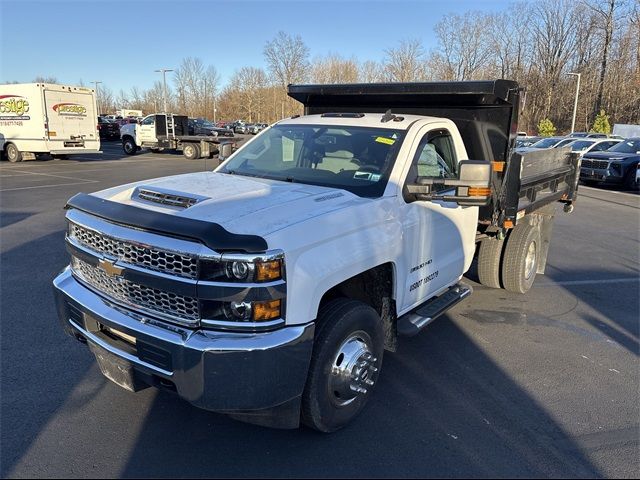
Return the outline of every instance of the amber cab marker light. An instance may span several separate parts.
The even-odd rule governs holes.
[[[488,196],[492,193],[490,187],[469,187],[469,188],[468,192],[469,196]]]
[[[272,260],[274,261],[260,262],[256,263],[256,268],[255,281],[265,281],[276,280],[281,278],[281,260]]]
[[[257,302],[253,303],[253,319],[256,321],[266,321],[276,319],[281,316],[281,300],[281,299],[263,302]]]

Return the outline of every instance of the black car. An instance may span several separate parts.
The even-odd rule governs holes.
[[[189,119],[189,134],[192,135],[219,136],[234,137],[233,133],[230,129],[217,127],[212,123],[205,119],[198,118],[196,119]]]
[[[640,137],[626,139],[620,142],[608,150],[600,152],[596,152],[585,154],[582,160],[580,177],[583,182],[589,184],[606,183],[623,185],[625,189],[632,190],[637,190],[636,174],[640,160]]]
[[[111,120],[102,117],[98,117],[98,125],[99,135],[101,140],[109,140],[120,139],[120,132],[119,125],[115,122]]]

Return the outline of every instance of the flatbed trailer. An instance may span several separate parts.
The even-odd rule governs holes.
[[[229,142],[221,139],[217,136],[188,135],[188,116],[161,113],[149,115],[138,124],[126,124],[121,129],[121,137],[125,153],[132,155],[143,148],[148,148],[155,152],[164,149],[182,151],[186,159],[211,158],[219,152],[219,144]]]

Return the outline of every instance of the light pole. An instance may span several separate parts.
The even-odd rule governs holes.
[[[166,72],[171,72],[174,70],[170,69],[157,69],[159,70],[155,70],[155,72],[164,74],[163,75],[163,95],[164,109],[164,113],[167,113],[167,98],[166,77]]]
[[[99,110],[98,115],[102,115],[103,112],[101,111],[100,98],[98,90],[98,84],[103,83],[102,81],[93,81],[89,83],[93,83],[95,84],[96,98],[96,102]]]
[[[572,134],[575,130],[575,126],[577,111],[578,100],[580,85],[581,74],[579,73],[575,73],[571,72],[567,75],[577,76],[577,80],[575,97],[574,104],[573,116],[572,121],[571,132]]]

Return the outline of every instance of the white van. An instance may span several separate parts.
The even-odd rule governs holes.
[[[74,154],[100,153],[100,140],[97,125],[97,113],[95,91],[89,88],[39,83],[11,84],[0,85],[0,151],[11,163],[35,158],[36,154],[47,153],[59,157]]]

